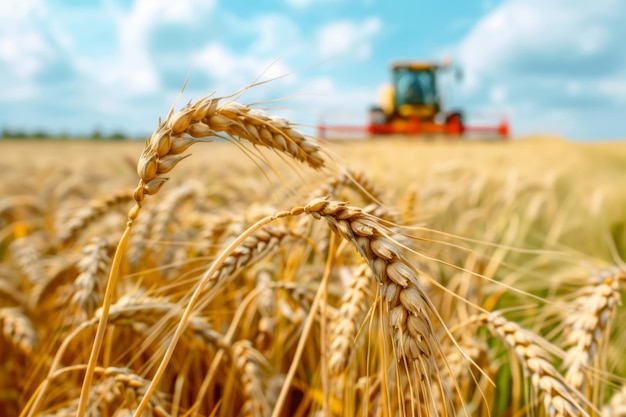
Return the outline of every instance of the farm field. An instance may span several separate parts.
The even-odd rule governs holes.
[[[186,151],[191,157],[152,169],[151,161],[174,161],[174,151],[153,158],[140,142],[0,141],[0,416],[75,416],[84,396],[85,415],[130,416],[137,411],[156,416],[413,416],[626,415],[625,311],[622,305],[626,275],[626,142],[577,143],[558,138],[537,136],[506,142],[415,140],[407,138],[322,142],[319,149],[297,141],[299,149],[278,145],[276,152],[242,142],[195,143]],[[102,342],[94,357],[94,339]]]

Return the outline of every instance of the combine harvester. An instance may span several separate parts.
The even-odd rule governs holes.
[[[383,91],[383,95],[380,105],[370,109],[368,126],[331,125],[323,124],[318,125],[318,135],[323,138],[328,136],[329,131],[335,134],[367,134],[371,136],[400,134],[405,135],[443,135],[447,137],[456,137],[472,133],[487,137],[495,137],[501,139],[507,139],[509,135],[509,123],[504,117],[497,126],[469,126],[464,123],[463,114],[459,111],[446,111],[442,108],[441,97],[439,93],[437,80],[441,71],[451,68],[451,60],[445,60],[441,63],[418,61],[399,61],[392,63],[391,67],[393,78],[393,85],[388,87]]]

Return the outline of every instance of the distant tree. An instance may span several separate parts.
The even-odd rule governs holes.
[[[28,134],[21,130],[4,127],[2,130],[2,136],[5,138],[17,139],[21,139],[29,137],[29,135]]]
[[[91,135],[89,139],[91,140],[98,141],[103,139],[103,137],[102,133],[99,129],[95,129]]]
[[[120,132],[115,132],[110,135],[109,134],[109,139],[114,140],[124,140],[128,139],[126,135],[124,133]]]
[[[37,130],[35,130],[31,135],[32,138],[39,139],[45,139],[50,137],[50,134],[43,130],[39,129]]]

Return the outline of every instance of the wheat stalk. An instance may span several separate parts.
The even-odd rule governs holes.
[[[128,212],[128,223],[116,250],[104,298],[102,314],[90,355],[81,394],[78,417],[83,417],[87,406],[89,389],[96,364],[97,357],[101,348],[108,318],[108,312],[119,272],[123,252],[126,248],[133,221],[137,218],[142,202],[146,195],[156,194],[167,180],[164,175],[171,171],[179,162],[189,155],[181,155],[200,138],[213,136],[220,131],[249,141],[254,145],[268,147],[287,154],[300,161],[305,162],[313,168],[322,168],[324,161],[320,154],[320,149],[313,139],[305,136],[297,130],[286,120],[270,116],[261,110],[253,109],[235,102],[230,102],[218,107],[219,100],[207,96],[192,105],[188,105],[176,113],[171,111],[163,122],[162,121],[146,144],[137,164],[137,170],[140,180],[132,195],[137,204]],[[172,350],[179,335],[177,331],[171,346]],[[154,389],[152,384],[148,387],[147,398]],[[147,405],[147,400],[140,403],[139,411]]]

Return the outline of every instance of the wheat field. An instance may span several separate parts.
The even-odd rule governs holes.
[[[146,142],[0,141],[0,258],[0,415],[11,416],[626,416],[625,312],[621,305],[626,273],[626,143],[575,143],[552,137],[531,137],[508,142],[421,140],[406,138],[323,142],[302,134],[294,124],[247,106],[208,97],[167,116]]]

